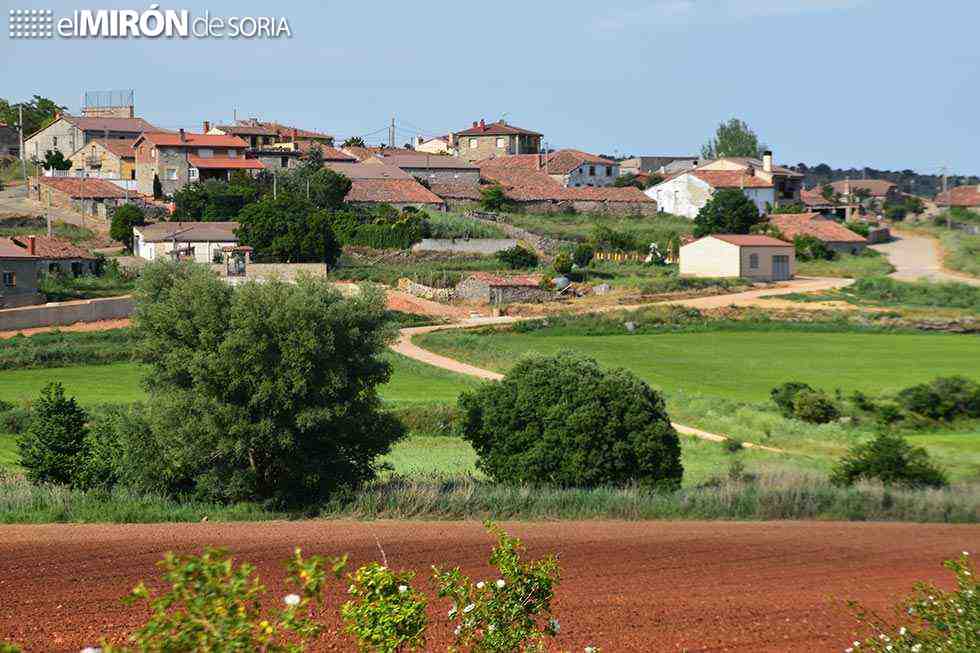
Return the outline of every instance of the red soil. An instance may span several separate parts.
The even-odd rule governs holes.
[[[505,523],[506,530],[523,538],[532,556],[560,552],[563,574],[554,606],[562,625],[557,647],[577,652],[592,643],[607,651],[840,651],[855,637],[855,623],[841,606],[842,598],[855,598],[882,612],[908,592],[917,578],[951,584],[939,562],[980,545],[980,526],[857,523],[601,522]],[[353,565],[379,558],[379,541],[392,567],[418,570],[417,586],[427,587],[430,564],[457,565],[475,578],[493,578],[486,561],[491,541],[476,522],[306,522],[127,525],[0,526],[0,640],[20,642],[30,651],[76,651],[105,635],[118,641],[147,615],[143,608],[122,606],[118,600],[140,579],[158,578],[154,564],[164,551],[198,552],[203,545],[228,545],[240,558],[255,563],[273,598],[285,595],[282,564],[296,544],[309,554],[350,552]],[[444,650],[450,636],[444,601],[432,599],[429,650]],[[331,584],[326,615],[334,628],[345,582]],[[353,651],[353,643],[332,631],[315,649]]]

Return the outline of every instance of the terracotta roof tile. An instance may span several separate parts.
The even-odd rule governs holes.
[[[499,121],[494,123],[478,124],[468,129],[456,132],[456,136],[472,136],[513,135],[517,135],[522,134],[526,135],[541,136],[540,133],[520,128]]]
[[[866,239],[833,220],[824,217],[817,213],[804,213],[802,214],[774,214],[769,216],[769,222],[778,228],[781,233],[787,240],[791,241],[798,235],[810,235],[824,242],[835,243],[867,243]]]
[[[38,178],[40,183],[65,193],[74,198],[124,198],[128,195],[123,189],[108,181],[95,178],[53,177],[42,177]]]
[[[430,181],[430,190],[438,196],[444,199],[455,199],[480,200],[482,196],[479,185],[474,183],[452,182],[434,181]]]
[[[0,238],[0,259],[18,258],[19,259],[37,259],[38,257],[29,255],[26,250],[17,245],[11,238]]]
[[[187,160],[193,166],[200,169],[248,169],[261,170],[266,168],[258,159],[249,159],[238,157],[203,157],[195,155],[188,155]]]
[[[498,183],[503,187],[508,197],[517,201],[535,201],[539,200],[570,201],[578,200],[587,201],[602,201],[652,203],[655,201],[635,187],[584,187],[566,188],[542,171],[510,167],[506,164],[502,166],[497,164],[496,159],[480,162],[481,176],[485,179]]]
[[[568,174],[583,164],[604,165],[616,165],[617,162],[582,151],[570,149],[563,149],[551,153],[510,155],[487,159],[480,162],[501,167],[505,167],[530,170],[540,170],[549,174]]]
[[[158,146],[179,147],[215,147],[243,149],[249,146],[246,142],[236,136],[229,135],[205,134],[186,132],[182,141],[180,133],[168,132],[145,132],[136,141],[145,140]]]
[[[35,255],[40,258],[49,259],[90,259],[94,261],[95,257],[90,252],[62,238],[43,235],[33,235],[35,246]],[[29,251],[30,236],[14,236],[10,240],[23,249]]]
[[[214,128],[230,135],[239,135],[274,136],[278,133],[273,129],[262,125],[237,124],[235,125],[215,125]]]
[[[382,203],[398,204],[396,203],[406,203],[443,204],[443,200],[420,184],[413,178],[406,179],[378,178],[369,179],[363,178],[352,179],[352,186],[344,200],[351,202]]]
[[[939,193],[936,198],[936,203],[942,205],[966,207],[980,207],[980,185],[970,185],[968,186],[961,186],[950,189],[945,193]]]
[[[62,118],[84,131],[107,131],[141,133],[141,132],[160,131],[155,126],[141,118],[94,117],[84,116],[74,116],[63,114]]]
[[[200,242],[204,241],[237,242],[238,238],[234,233],[239,226],[239,222],[231,221],[223,222],[162,222],[140,226],[135,229],[141,233],[146,242],[159,242],[175,240],[179,242]]]
[[[739,246],[766,247],[794,247],[791,243],[765,235],[755,234],[711,234],[709,237],[713,238]]]
[[[769,188],[774,187],[772,183],[754,175],[741,171],[713,171],[699,170],[695,169],[686,172],[706,182],[714,188]]]
[[[802,204],[809,207],[818,206],[829,206],[834,204],[823,197],[821,190],[815,189],[808,190],[804,189],[800,192]]]

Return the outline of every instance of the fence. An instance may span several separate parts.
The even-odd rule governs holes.
[[[619,263],[627,263],[644,262],[647,256],[643,254],[634,252],[614,252],[596,251],[593,258],[597,261],[607,261]]]

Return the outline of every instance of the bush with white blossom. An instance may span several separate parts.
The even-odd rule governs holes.
[[[425,643],[425,631],[428,624],[426,612],[427,598],[409,585],[416,574],[407,571],[395,572],[378,563],[371,563],[361,567],[354,573],[349,575],[350,585],[347,591],[352,598],[341,607],[341,615],[345,624],[345,631],[356,639],[360,650],[384,653],[421,649]]]
[[[872,634],[864,640],[855,640],[844,649],[845,653],[960,653],[968,651],[980,651],[980,601],[975,566],[968,552],[964,551],[959,558],[945,561],[944,566],[956,575],[957,590],[947,592],[929,583],[917,583],[913,594],[900,605],[897,611],[905,625],[897,625],[852,601],[848,603],[859,622],[871,630]]]

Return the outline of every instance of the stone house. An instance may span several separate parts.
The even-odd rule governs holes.
[[[150,132],[140,135],[135,142],[138,191],[145,195],[153,195],[154,178],[159,178],[164,195],[170,195],[188,183],[211,179],[228,180],[234,171],[243,170],[253,174],[266,168],[259,160],[246,158],[245,153],[248,144],[237,136],[189,133],[182,129],[177,132]]]
[[[40,265],[38,257],[31,253],[30,249],[22,248],[7,238],[0,238],[0,308],[11,308],[41,303],[45,300],[38,290],[38,284]]]
[[[6,124],[0,121],[0,156],[10,156],[19,158],[20,154],[20,150],[19,131],[12,126]]]
[[[619,162],[578,150],[564,149],[548,153],[513,155],[497,157],[485,162],[498,167],[511,167],[517,169],[540,171],[548,175],[561,185],[568,188],[581,187],[597,187],[612,186],[620,173]]]
[[[692,168],[698,165],[701,160],[696,156],[664,156],[650,155],[628,158],[619,162],[621,174],[631,174],[638,175],[642,173],[669,174],[675,174]]]
[[[25,156],[42,162],[48,150],[61,151],[66,159],[92,140],[135,139],[144,132],[160,130],[141,118],[78,116],[61,114],[54,122],[25,139]]]
[[[455,155],[456,151],[451,144],[451,135],[446,135],[438,136],[427,140],[421,136],[416,136],[413,145],[413,149],[418,152],[433,154],[444,154]]]
[[[936,204],[940,206],[959,207],[977,211],[980,210],[980,184],[975,185],[961,186],[950,189],[944,193],[939,193],[936,198]]]
[[[430,155],[413,153],[381,157],[383,161],[408,173],[420,181],[425,181],[430,184],[435,182],[450,183],[477,184],[480,178],[480,166],[456,157],[445,155]]]
[[[785,240],[791,242],[798,236],[808,235],[818,239],[834,252],[840,253],[859,254],[866,248],[867,240],[862,236],[854,232],[832,219],[827,218],[818,213],[813,212],[798,214],[774,214],[769,216],[769,223],[778,229]]]
[[[741,278],[765,282],[791,279],[795,273],[795,249],[792,244],[772,237],[763,235],[712,234],[681,246],[679,260],[679,273],[683,276],[718,278]]]
[[[450,135],[452,139],[452,145],[460,158],[469,161],[478,161],[500,156],[526,154],[534,154],[539,153],[543,134],[509,125],[502,119],[495,123],[486,124],[483,119],[473,123],[471,128]]]
[[[440,211],[446,209],[443,200],[421,184],[410,174],[380,160],[376,159],[361,163],[326,162],[325,166],[349,178],[352,184],[351,189],[345,197],[345,201],[352,204],[371,205],[387,204],[399,209],[410,207]]]
[[[462,280],[455,286],[455,298],[463,300],[498,305],[516,302],[535,302],[546,301],[554,297],[554,292],[540,287],[541,275],[515,275],[503,276],[485,272],[475,272]]]
[[[136,180],[135,152],[133,145],[136,139],[111,139],[109,140],[95,140],[91,141],[71,155],[72,170],[100,177],[104,179]]]
[[[227,135],[237,137],[245,141],[250,149],[262,149],[277,142],[277,134],[275,130],[260,124],[241,123],[230,125],[216,125],[212,127],[209,121],[203,121],[203,133],[211,135]]]
[[[897,203],[902,201],[902,196],[896,184],[886,180],[854,180],[846,179],[833,182],[830,185],[836,194],[840,195],[842,203],[859,203],[859,197],[856,193],[864,190],[867,194],[868,198],[877,200],[882,203]]]
[[[107,180],[90,177],[42,177],[38,178],[32,188],[32,195],[43,205],[69,209],[81,214],[107,220],[111,208],[127,203],[142,204],[142,199]]]
[[[236,247],[240,242],[235,232],[239,226],[238,222],[228,221],[226,222],[162,222],[135,227],[133,229],[134,254],[144,259],[151,261],[166,257],[177,256],[200,263],[212,264],[224,249]]]
[[[38,271],[46,273],[60,273],[73,276],[92,275],[97,274],[97,259],[88,251],[62,238],[43,235],[28,235],[10,237],[12,243],[38,259]]]

